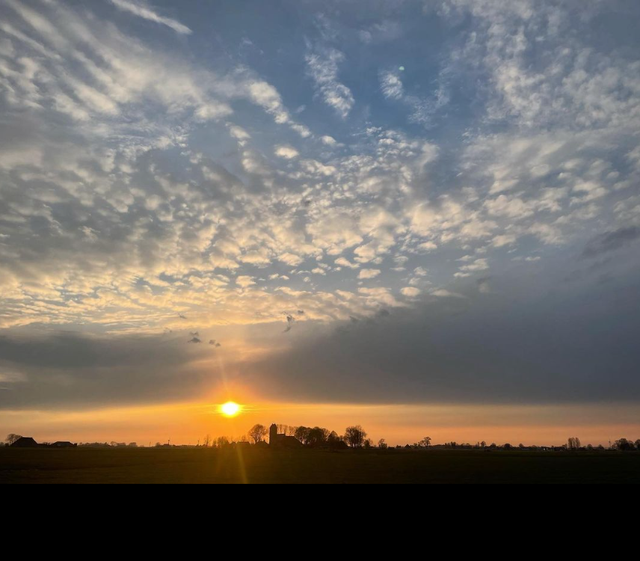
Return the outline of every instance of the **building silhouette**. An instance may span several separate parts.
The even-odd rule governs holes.
[[[270,428],[270,437],[269,441],[272,448],[283,448],[290,449],[301,448],[302,444],[294,437],[283,434],[279,434],[277,425],[273,424]]]
[[[22,437],[15,442],[10,446],[13,448],[38,448],[39,446],[37,442],[33,438],[27,437]]]

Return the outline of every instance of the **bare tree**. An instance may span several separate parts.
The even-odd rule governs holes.
[[[432,439],[431,437],[426,437],[418,444],[422,447],[427,448],[431,447]]]
[[[581,442],[579,438],[575,437],[573,438],[569,438],[568,443],[568,449],[571,450],[580,450],[581,448]]]
[[[211,436],[209,435],[207,435],[204,440],[204,442],[203,446],[207,448],[209,448],[211,445]]]
[[[381,439],[378,443],[378,448],[382,450],[384,450],[388,449],[388,445],[385,439]]]
[[[248,435],[251,440],[256,444],[263,442],[266,437],[268,433],[268,429],[263,425],[257,424],[249,431]]]
[[[6,443],[10,446],[17,442],[19,440],[23,438],[21,435],[13,434],[9,434],[6,439]]]
[[[367,438],[367,434],[362,427],[358,425],[359,426],[348,427],[345,432],[345,440],[350,447],[355,449],[359,449],[363,447]]]

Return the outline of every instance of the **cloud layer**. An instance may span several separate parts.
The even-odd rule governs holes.
[[[580,384],[579,363],[565,364],[546,338],[534,349],[566,366],[561,372],[532,359],[533,345],[516,357],[512,338],[483,341],[494,353],[474,353],[477,367],[437,348],[460,338],[468,348],[488,336],[482,322],[495,323],[494,333],[543,332],[535,313],[556,291],[566,295],[565,350],[587,347],[620,359],[618,383],[605,392],[606,368],[595,359],[584,365],[583,388],[574,395],[622,397],[631,344],[623,335],[632,323],[621,313],[598,316],[611,290],[634,296],[635,277],[631,266],[640,251],[640,78],[637,5],[624,1],[448,0],[373,2],[366,18],[356,2],[305,2],[292,34],[281,33],[294,4],[286,2],[266,14],[250,9],[241,31],[230,10],[201,6],[190,11],[171,1],[159,6],[126,0],[72,5],[54,0],[2,0],[0,10],[0,333],[6,352],[0,372],[4,408],[56,394],[119,396],[117,372],[112,395],[104,389],[109,378],[82,382],[93,366],[88,361],[77,380],[59,375],[72,346],[124,344],[133,336],[147,354],[160,334],[171,332],[176,342],[162,353],[171,370],[195,376],[188,392],[201,390],[199,369],[190,370],[193,356],[225,355],[239,377],[284,372],[283,386],[320,399],[340,399],[338,390],[372,380],[365,399],[469,399],[468,386],[484,399],[523,395],[569,399],[569,383]],[[590,334],[580,333],[582,308],[621,336],[595,344]],[[143,400],[165,396],[180,378],[168,373],[155,393],[150,374],[136,394]],[[224,330],[260,326],[261,335],[227,345]],[[48,348],[48,369],[11,349]],[[437,329],[436,316],[446,332],[431,347],[409,335]],[[280,355],[257,361],[241,354],[265,350],[263,336]],[[509,285],[526,286],[534,274],[545,291],[511,293]],[[388,314],[389,363],[382,360],[382,319]],[[454,320],[465,306],[474,306],[468,333]],[[409,392],[386,383],[395,365]],[[501,297],[523,304],[513,323]],[[125,380],[138,363],[115,367]],[[307,368],[311,375],[295,383],[293,371]],[[575,286],[583,300],[570,299],[564,287]],[[211,22],[212,34],[198,33],[200,21]],[[351,330],[344,340],[332,333],[346,325]],[[508,377],[522,370],[522,385]],[[343,382],[322,382],[341,372]],[[96,349],[94,365],[105,355]]]

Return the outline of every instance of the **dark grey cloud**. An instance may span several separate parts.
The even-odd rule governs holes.
[[[92,336],[75,333],[42,333],[37,335],[20,333],[0,336],[0,372],[6,371],[20,374],[19,381],[2,384],[9,389],[0,393],[0,410],[39,408],[54,408],[72,405],[78,407],[137,404],[180,400],[192,398],[215,385],[217,378],[214,366],[204,373],[191,362],[201,357],[201,351],[184,344],[183,337],[170,338],[166,335],[152,336]]]
[[[474,300],[448,299],[427,303],[415,310],[398,311],[381,322],[348,322],[341,328],[326,329],[306,336],[298,335],[291,349],[251,366],[249,379],[269,391],[272,397],[312,402],[413,403],[575,403],[621,401],[640,402],[640,348],[636,342],[640,329],[640,278],[632,282],[614,277],[612,281],[575,295],[549,286],[533,295],[527,293],[529,287],[501,294],[479,294]]]
[[[608,253],[617,251],[625,248],[629,246],[640,239],[640,228],[636,227],[628,227],[614,231],[608,232],[595,238],[590,241],[583,254],[583,258],[596,258]]]

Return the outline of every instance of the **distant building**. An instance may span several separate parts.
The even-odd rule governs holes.
[[[54,448],[60,448],[64,449],[71,448],[76,448],[78,444],[74,444],[70,442],[56,442],[49,447]]]
[[[302,444],[294,437],[282,434],[278,434],[278,429],[277,425],[273,424],[270,429],[270,446],[273,448],[283,448],[292,449],[301,448]]]
[[[10,446],[13,448],[38,448],[39,446],[37,442],[32,438],[28,438],[22,437]]]

